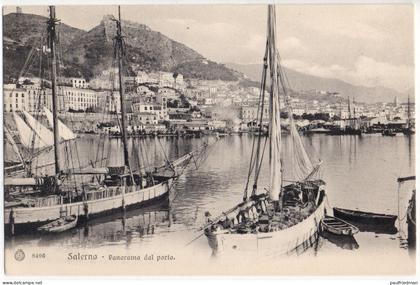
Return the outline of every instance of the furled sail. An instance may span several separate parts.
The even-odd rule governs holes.
[[[13,150],[18,157],[22,165],[24,165],[24,161],[20,151],[13,138],[12,133],[11,135],[10,131],[7,126],[4,126],[6,140],[11,144]]]
[[[290,102],[290,97],[288,91],[288,83],[287,78],[281,65],[281,61],[279,53],[277,53],[277,61],[278,83],[282,83],[281,84],[285,98],[285,107],[287,108],[288,116],[290,124],[290,129],[292,141],[292,175],[291,179],[298,181],[302,181],[307,180],[311,178],[317,173],[319,169],[320,163],[316,165],[312,162],[303,143],[300,135],[295,121],[293,117],[293,109]]]
[[[303,180],[307,179],[314,170],[314,166],[304,146],[301,138],[299,134],[296,125],[292,117],[290,121],[291,123],[291,136],[293,143],[293,167],[294,165],[293,172],[295,177],[292,177],[296,180]],[[292,114],[291,109],[288,113]]]
[[[55,144],[54,143],[53,133],[48,129],[44,126],[31,115],[27,112],[25,111],[21,111],[24,115],[29,126],[32,130],[47,146],[51,146]]]
[[[64,140],[72,140],[76,138],[77,136],[73,131],[69,129],[66,125],[59,120],[58,119],[59,133],[60,137]],[[50,110],[45,107],[44,106],[44,111],[49,123],[52,128],[53,126],[53,115]]]
[[[16,124],[17,129],[19,133],[21,144],[28,148],[32,148],[32,147],[36,149],[41,148],[48,147],[53,145],[52,134],[51,132],[49,140],[48,135],[44,137],[41,137],[27,125],[23,119],[15,113],[13,113]],[[31,116],[33,120],[37,121],[36,120]]]
[[[275,9],[274,5],[269,5],[268,18],[268,45],[269,51],[268,53],[270,65],[270,72],[271,84],[270,97],[269,140],[270,151],[269,155],[270,161],[270,198],[274,201],[278,201],[282,183],[282,172],[281,149],[281,137],[280,114],[280,105],[279,86],[277,70],[277,59],[276,36],[276,32]]]

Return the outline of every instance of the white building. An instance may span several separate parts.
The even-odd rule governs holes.
[[[158,123],[158,119],[156,115],[152,113],[148,112],[139,112],[141,113],[137,113],[133,114],[132,119],[133,122],[137,124],[145,125],[154,124],[152,125],[157,125]]]
[[[63,78],[63,83],[67,83],[68,84],[72,87],[75,88],[89,88],[89,85],[84,78],[77,78],[73,77],[71,78]]]
[[[174,74],[170,72],[159,72],[159,86],[163,87],[167,86],[169,87],[173,87],[174,83]]]
[[[59,86],[59,92],[61,91],[64,96],[64,102],[65,110],[85,110],[88,108],[95,108],[98,106],[97,93],[96,91],[89,89],[84,89],[73,87],[69,87]]]
[[[257,116],[258,110],[258,106],[243,106],[241,110],[241,117],[244,122],[247,122],[259,119]],[[269,108],[265,103],[264,108],[263,119],[268,119],[269,117],[268,108]]]
[[[163,96],[167,98],[174,99],[178,99],[178,95],[177,97],[175,90],[171,88],[160,88],[158,91],[158,95]]]
[[[27,101],[26,103],[27,96],[27,92],[25,89],[21,88],[16,88],[16,84],[5,84],[4,87],[3,106],[4,112],[9,112],[16,111],[27,110]]]
[[[166,98],[163,98],[162,102],[156,101],[158,100],[151,101],[149,100],[147,101],[140,97],[138,97],[133,99],[132,110],[135,114],[144,114],[141,116],[145,117],[144,113],[145,114],[148,113],[153,115],[158,121],[167,120],[169,117],[166,102]]]
[[[136,77],[136,83],[139,84],[150,82],[149,79],[149,77],[147,73],[143,71],[138,71]]]
[[[144,97],[145,96],[155,96],[155,93],[152,91],[146,86],[143,86],[141,85],[136,88],[136,93],[139,94],[139,95]]]
[[[15,84],[4,84],[3,108],[4,112],[25,111],[32,113],[39,112],[44,106],[51,110],[52,106],[52,102],[51,89],[28,88],[27,89],[25,85],[21,87],[17,88]]]

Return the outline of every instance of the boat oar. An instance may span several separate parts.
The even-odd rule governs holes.
[[[213,225],[217,223],[221,217],[226,216],[244,204],[243,202],[230,209],[226,212],[224,212],[216,218],[213,222],[209,223],[198,230],[203,230],[208,228]],[[202,233],[195,238],[185,245],[186,246],[190,245],[192,243],[203,235],[205,234],[203,233]]]
[[[224,212],[215,218],[214,221],[211,222],[198,229],[198,230],[202,230],[206,229],[211,226],[217,223],[223,216],[227,216],[228,215],[244,204],[244,202],[243,202],[239,204],[225,212]]]
[[[186,246],[188,246],[198,239],[203,235],[205,234],[203,233],[202,233],[196,237],[185,245]]]

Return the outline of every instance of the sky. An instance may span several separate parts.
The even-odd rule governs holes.
[[[410,4],[366,5],[339,5],[277,5],[277,45],[285,66],[298,71],[312,75],[329,78],[336,78],[357,85],[370,86],[384,86],[403,93],[414,86],[414,7]],[[122,6],[121,11],[123,19],[144,24],[157,31],[192,48],[207,58],[222,63],[254,64],[262,62],[266,32],[267,7],[262,5],[189,5],[142,5]],[[117,14],[117,6],[57,6],[57,17],[70,26],[88,30],[97,25],[105,14]],[[21,6],[23,12],[47,16],[47,6]],[[2,13],[7,14],[16,10],[16,6],[6,6]]]

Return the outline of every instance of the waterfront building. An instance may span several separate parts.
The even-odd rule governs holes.
[[[170,126],[172,129],[179,130],[197,131],[212,130],[213,130],[213,126],[210,126],[206,120],[182,121],[184,120],[171,120],[170,122]]]
[[[77,87],[71,87],[59,86],[59,93],[62,93],[64,96],[64,102],[65,110],[69,110],[84,111],[89,108],[97,108],[98,105],[97,92],[93,90],[89,89],[85,89]]]
[[[4,87],[3,106],[4,112],[11,112],[23,110],[27,111],[27,103],[25,99],[27,98],[27,92],[25,89],[21,88],[17,88],[15,84],[5,84]]]
[[[211,128],[209,129],[225,129],[227,126],[227,122],[223,120],[211,120],[208,122],[208,126]]]
[[[26,111],[32,113],[38,112],[40,110],[44,107],[51,109],[52,102],[51,91],[50,89],[43,89],[37,88],[36,89],[37,85],[21,85],[17,88],[15,84],[5,84],[3,90],[4,88],[3,105],[3,111],[5,112]]]
[[[245,122],[249,122],[257,119],[258,106],[242,106],[241,111],[241,119]],[[268,109],[268,105],[265,104],[264,106],[263,119],[268,119],[269,112]]]
[[[410,102],[410,103],[405,102],[400,104],[400,113],[406,114],[405,115],[406,118],[411,117],[412,119],[415,118],[415,104],[414,102]],[[410,115],[409,116],[408,111],[410,111]]]
[[[146,125],[150,124],[157,125],[158,123],[158,118],[154,113],[148,112],[136,112],[131,116],[130,125]]]

